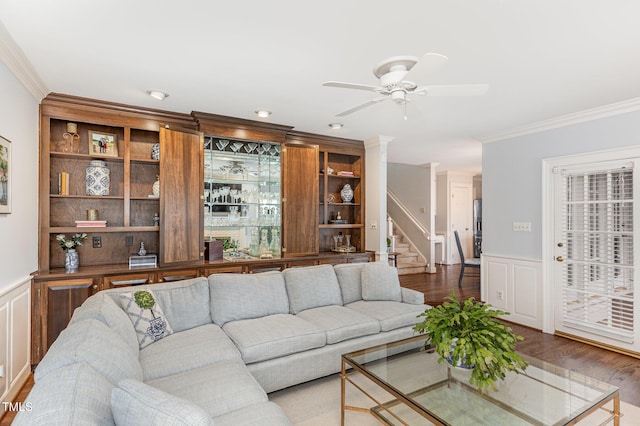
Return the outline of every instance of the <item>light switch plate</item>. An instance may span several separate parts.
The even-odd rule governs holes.
[[[531,232],[531,223],[529,222],[513,222],[513,231],[516,232]]]

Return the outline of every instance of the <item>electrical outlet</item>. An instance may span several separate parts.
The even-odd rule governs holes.
[[[101,248],[102,246],[102,241],[101,236],[93,236],[92,239],[93,248]]]
[[[498,290],[497,292],[497,296],[498,300],[503,301],[504,301],[504,292],[502,290]]]
[[[513,231],[516,232],[531,232],[531,223],[529,222],[513,222]]]
[[[125,239],[125,245],[126,247],[130,247],[133,246],[133,236],[126,236]]]

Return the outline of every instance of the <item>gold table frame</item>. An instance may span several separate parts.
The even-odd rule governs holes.
[[[368,370],[366,366],[353,359],[371,352],[386,349],[391,349],[416,342],[424,342],[425,336],[419,335],[387,344],[378,345],[342,355],[341,376],[341,425],[345,426],[345,411],[351,411],[364,412],[372,415],[383,424],[395,424],[388,421],[383,414],[385,412],[391,415],[398,424],[409,426],[411,425],[388,409],[400,404],[404,404],[427,420],[436,425],[450,425],[445,420],[439,417],[437,413],[432,413],[413,399],[414,395],[419,395],[441,386],[449,386],[454,383],[478,395],[490,403],[500,407],[519,417],[523,420],[535,425],[544,424],[521,412],[512,409],[499,401],[489,397],[467,383],[457,380],[451,373],[451,366],[447,370],[447,380],[436,382],[427,387],[406,394]],[[620,426],[620,407],[619,388],[607,384],[612,390],[599,401],[571,418],[553,425],[574,425],[596,411],[601,410],[608,412],[609,416],[602,424],[609,424],[612,420],[614,426]],[[380,401],[351,378],[354,374],[360,374],[395,398],[385,402]],[[359,407],[346,404],[346,386],[348,382],[376,404],[370,408]],[[531,363],[537,363],[537,367],[550,368],[555,372],[568,372],[566,369],[543,362],[534,358],[523,355]],[[609,410],[603,406],[613,401],[613,409]],[[396,359],[403,356],[405,352],[400,352],[392,356]],[[580,375],[594,383],[604,383],[599,381]],[[384,357],[380,357],[376,362],[385,362]],[[549,386],[549,384],[533,378],[532,379]]]

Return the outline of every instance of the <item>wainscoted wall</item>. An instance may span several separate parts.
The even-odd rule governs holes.
[[[508,321],[538,329],[543,329],[542,265],[540,261],[495,256],[483,254],[481,270],[481,296],[483,300],[496,308],[510,312],[511,315],[505,317]]]
[[[0,401],[12,401],[19,391],[30,373],[30,320],[30,277],[19,282],[0,290],[0,366],[4,366],[4,373],[0,380]]]

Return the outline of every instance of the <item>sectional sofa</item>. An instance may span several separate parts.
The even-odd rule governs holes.
[[[338,372],[341,368],[340,355],[347,352],[411,336],[419,313],[427,309],[422,293],[400,287],[396,269],[381,262],[359,264],[324,265],[257,274],[222,274],[170,283],[105,290],[89,298],[75,312],[69,325],[52,345],[34,373],[35,385],[25,401],[31,409],[18,414],[14,425],[76,424],[123,425],[169,424],[218,425],[290,425],[280,407],[269,401],[267,393]]]

